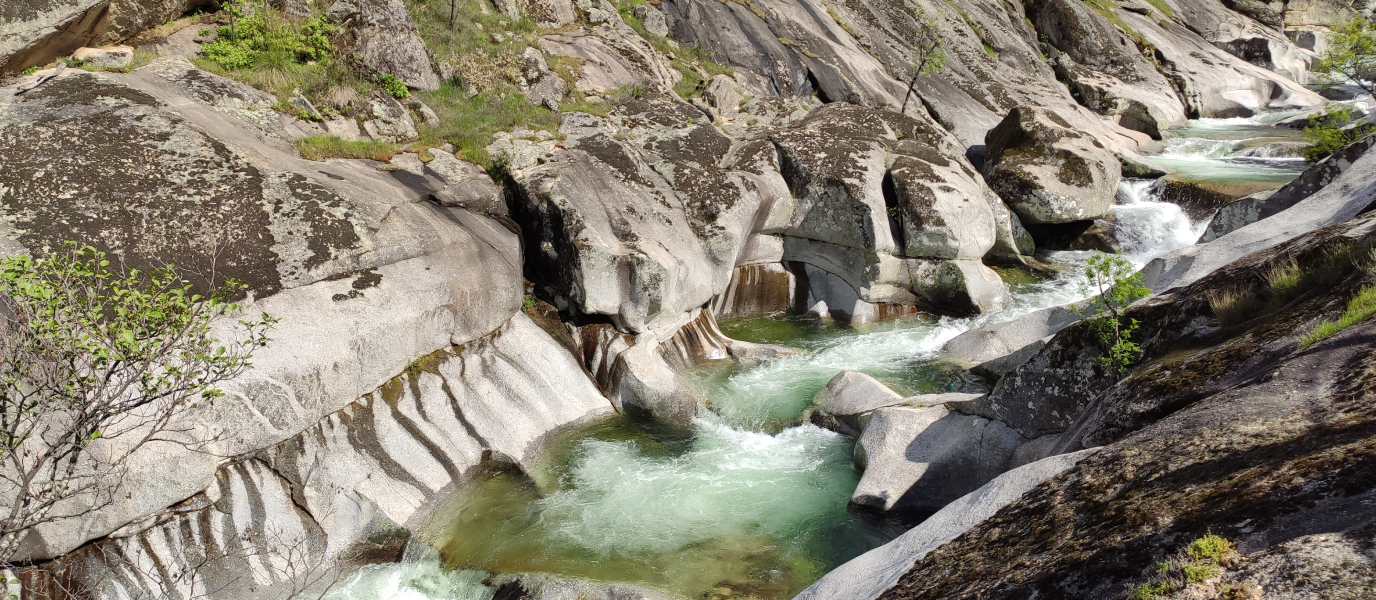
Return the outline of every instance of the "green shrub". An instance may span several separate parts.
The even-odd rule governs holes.
[[[310,160],[323,160],[327,158],[344,158],[367,159],[382,161],[389,161],[398,151],[401,146],[397,144],[374,141],[357,141],[345,140],[337,136],[310,136],[297,141],[295,145],[302,156]]]
[[[23,76],[28,76],[33,74],[37,72],[40,68],[37,64],[24,69],[19,74]]]
[[[1376,131],[1376,125],[1366,122],[1353,125],[1355,117],[1354,108],[1347,106],[1329,106],[1324,112],[1309,116],[1309,124],[1303,131],[1305,139],[1311,144],[1304,149],[1303,155],[1306,160],[1312,162],[1320,160]]]
[[[394,98],[401,99],[409,97],[410,92],[405,82],[401,80],[389,73],[385,73],[378,77],[377,82],[381,90]]]
[[[268,66],[285,61],[301,63],[325,61],[331,57],[332,49],[329,38],[335,28],[322,14],[300,23],[281,15],[270,9],[260,8],[245,16],[243,0],[225,3],[223,9],[230,20],[229,24],[218,27],[217,40],[202,45],[201,54],[224,69],[242,69]]]
[[[1138,300],[1150,296],[1150,290],[1142,284],[1140,274],[1136,273],[1131,262],[1119,256],[1096,252],[1089,260],[1086,269],[1087,282],[1083,287],[1083,292],[1094,295],[1087,302],[1076,310],[1084,319],[1089,330],[1102,343],[1104,354],[1099,360],[1107,369],[1124,373],[1141,352],[1140,346],[1130,339],[1140,325],[1136,319],[1126,319],[1123,314],[1127,307]]]

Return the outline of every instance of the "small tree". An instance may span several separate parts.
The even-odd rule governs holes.
[[[939,73],[945,69],[947,59],[939,29],[935,21],[926,15],[920,6],[914,9],[914,18],[916,25],[916,35],[912,59],[911,70],[906,92],[900,112],[905,114],[909,100],[914,93],[919,78]]]
[[[1333,28],[1328,46],[1311,68],[1313,72],[1323,75],[1331,82],[1334,80],[1354,84],[1376,98],[1376,22],[1362,17],[1357,17]]]
[[[1150,290],[1142,284],[1141,275],[1136,272],[1131,262],[1120,256],[1096,252],[1089,260],[1086,270],[1087,281],[1082,285],[1082,290],[1092,296],[1089,300],[1075,309],[1103,347],[1104,353],[1099,359],[1105,367],[1117,372],[1124,372],[1138,356],[1142,349],[1130,338],[1140,325],[1136,319],[1125,319],[1123,314],[1128,306],[1150,294]]]
[[[249,369],[252,351],[268,343],[266,333],[276,320],[264,313],[257,319],[238,321],[243,329],[236,341],[221,341],[212,336],[213,326],[243,308],[227,298],[243,286],[230,282],[202,297],[170,267],[152,270],[112,269],[105,253],[70,243],[48,258],[12,257],[0,261],[0,566],[13,561],[25,534],[33,527],[95,510],[112,502],[121,463],[152,440],[187,443],[186,431],[177,429],[182,415],[223,395],[216,385]]]

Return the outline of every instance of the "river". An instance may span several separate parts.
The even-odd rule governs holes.
[[[456,493],[430,527],[417,535],[436,550],[414,543],[404,563],[364,567],[329,593],[330,600],[490,600],[494,591],[480,583],[491,573],[545,573],[635,583],[687,598],[789,598],[834,567],[897,536],[909,523],[849,511],[846,504],[860,476],[852,463],[853,440],[798,419],[815,393],[838,371],[849,369],[866,372],[905,394],[945,391],[967,384],[936,356],[942,344],[964,331],[1084,297],[1082,268],[1087,252],[1053,252],[1043,258],[1064,268],[1051,277],[1013,269],[1000,272],[1011,286],[1007,305],[973,319],[912,317],[850,329],[803,317],[782,316],[720,323],[728,337],[800,347],[803,354],[753,365],[704,367],[689,374],[706,399],[706,410],[688,426],[677,427],[622,418],[562,435],[530,475],[507,471],[488,472]],[[1284,114],[1248,119],[1204,119],[1171,133],[1159,162],[1190,178],[1228,182],[1286,182],[1304,169],[1304,163],[1292,157],[1296,133],[1269,125]],[[1140,267],[1156,256],[1195,242],[1206,223],[1193,222],[1176,206],[1155,199],[1151,180],[1124,180],[1114,207],[1125,255]]]

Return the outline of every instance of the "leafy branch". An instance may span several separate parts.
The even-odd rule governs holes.
[[[1124,313],[1131,304],[1150,295],[1150,290],[1142,284],[1141,277],[1129,260],[1119,256],[1097,252],[1089,258],[1086,270],[1087,281],[1082,284],[1082,291],[1092,296],[1087,302],[1073,309],[1077,314],[1084,318],[1086,325],[1103,347],[1104,355],[1099,358],[1104,367],[1116,372],[1125,372],[1141,352],[1141,347],[1130,339],[1140,325],[1136,319],[1125,318]]]

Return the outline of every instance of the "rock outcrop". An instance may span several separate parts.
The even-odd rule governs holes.
[[[918,525],[892,541],[845,563],[825,575],[797,596],[794,600],[873,600],[895,585],[902,576],[927,554],[977,525],[1043,482],[1067,470],[1095,450],[1087,450],[1046,458],[1004,473],[972,492],[948,504]]]
[[[209,4],[209,0],[15,0],[0,8],[0,72],[17,72],[29,67],[46,64],[59,57],[66,56],[81,47],[121,42],[149,28],[172,20],[195,8]]]
[[[932,512],[976,489],[1006,470],[1013,451],[1027,440],[1001,422],[954,412],[943,406],[921,407],[881,407],[870,416],[856,445],[856,464],[864,472],[851,499],[852,504],[885,511],[901,510]]]
[[[471,424],[487,418],[491,428],[466,442],[451,437],[467,429],[447,426],[426,433],[464,455],[461,468],[442,454],[410,495],[348,492],[350,508],[310,505],[308,519],[289,503],[274,516],[318,525],[289,527],[319,544],[318,529],[339,549],[361,539],[369,519],[344,519],[347,511],[391,511],[396,525],[490,450],[520,462],[546,431],[612,409],[569,355],[516,313],[522,299],[518,238],[499,223],[462,210],[438,207],[385,172],[347,161],[313,162],[298,158],[263,115],[233,98],[258,98],[252,89],[191,68],[178,57],[123,75],[69,71],[29,93],[15,97],[13,86],[0,91],[0,133],[5,147],[24,151],[0,153],[6,252],[45,253],[66,240],[95,245],[130,267],[174,262],[204,287],[210,274],[244,281],[253,297],[251,306],[280,319],[273,331],[275,343],[255,353],[253,371],[225,385],[226,398],[194,416],[207,431],[218,432],[213,455],[235,457],[238,465],[262,449],[277,447],[315,425],[332,430],[341,445],[359,433],[341,425],[411,393],[413,405],[438,402],[464,414]],[[214,508],[188,501],[217,485],[248,489],[233,478],[274,481],[259,467],[224,465],[212,456],[174,445],[136,454],[118,492],[125,501],[39,529],[25,542],[24,557],[57,556],[97,537],[173,536],[155,544],[168,560],[202,538],[180,538],[179,529],[147,529],[176,515],[247,514],[250,504],[273,501],[244,491]],[[419,358],[456,346],[490,357],[481,372],[456,357],[436,361],[450,383],[418,375],[417,388],[376,391]],[[293,485],[354,485],[358,480],[312,479],[303,471]],[[216,530],[230,537],[265,524],[235,521],[234,528]],[[360,444],[362,454],[398,451],[403,445]],[[349,477],[369,477],[366,463],[338,468]],[[494,412],[499,402],[518,402],[509,410],[520,422]],[[329,460],[349,461],[345,446],[334,446]],[[326,522],[329,512],[342,512],[338,523]],[[280,474],[291,470],[264,458]]]
[[[375,77],[389,74],[406,83],[408,87],[421,90],[433,90],[439,88],[441,82],[431,63],[426,47],[403,0],[339,0],[329,7],[327,14],[331,21],[341,25],[345,34],[348,57],[369,74]]]
[[[1348,169],[1376,143],[1376,136],[1368,136],[1311,165],[1303,174],[1274,192],[1261,193],[1240,199],[1223,206],[1212,219],[1198,243],[1206,243],[1255,222],[1274,216],[1319,191]]]
[[[1235,589],[1265,585],[1279,597],[1362,596],[1369,590],[1369,566],[1361,559],[1349,566],[1352,577],[1336,574],[1327,558],[1342,554],[1376,517],[1370,508],[1376,481],[1361,474],[1370,472],[1376,419],[1372,395],[1376,327],[1367,319],[1303,345],[1299,340],[1321,322],[1338,318],[1354,296],[1370,288],[1369,249],[1376,240],[1376,218],[1369,214],[1316,231],[1235,262],[1186,287],[1133,308],[1132,315],[1144,324],[1144,355],[1139,365],[1115,383],[1104,379],[1060,447],[1104,446],[1067,473],[1040,485],[956,539],[926,555],[881,598],[972,598],[1117,596],[1160,578],[1157,562],[1181,555],[1192,541],[1208,533],[1233,540],[1241,557],[1220,564],[1204,578],[1179,578],[1182,591],[1227,583]],[[1283,255],[1304,266],[1304,281],[1297,288],[1267,287],[1265,275]],[[1227,290],[1275,300],[1247,308],[1219,301]],[[1282,581],[1260,565],[1301,565],[1305,576]],[[1325,549],[1305,556],[1290,540],[1309,540]],[[1047,348],[1075,337],[1068,329]]]

